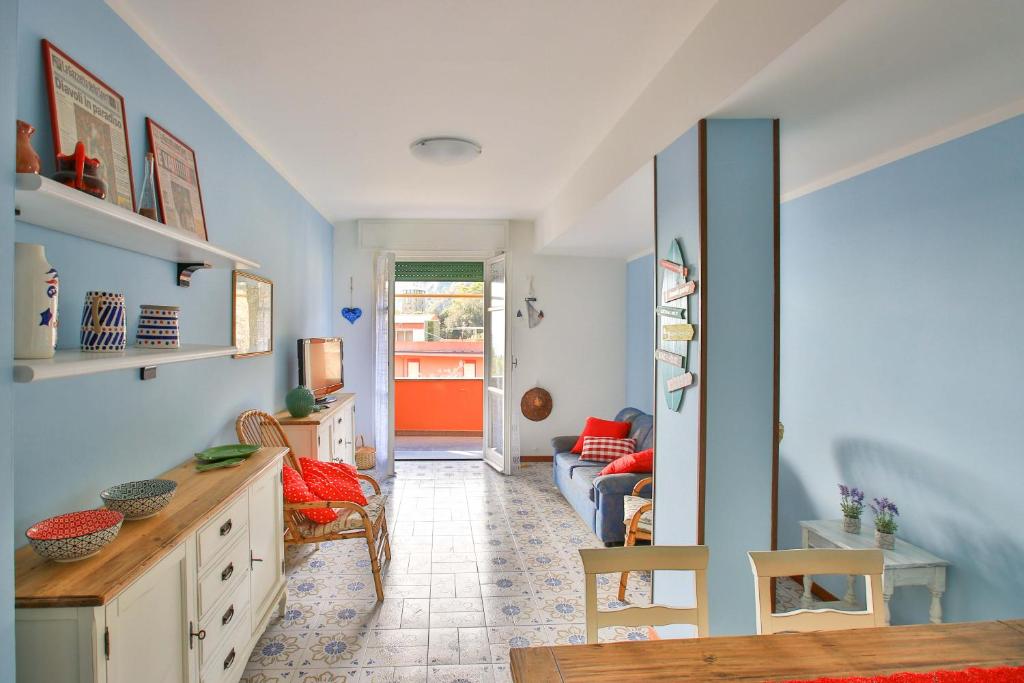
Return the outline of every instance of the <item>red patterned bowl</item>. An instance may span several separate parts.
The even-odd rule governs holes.
[[[69,562],[83,559],[94,555],[117,536],[124,519],[123,512],[107,509],[94,509],[60,515],[39,522],[26,530],[26,536],[34,550],[42,557],[59,562]]]

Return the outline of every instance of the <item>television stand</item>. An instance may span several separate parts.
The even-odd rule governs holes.
[[[331,394],[316,400],[316,404],[321,405],[326,405],[334,402],[338,400],[336,395]]]
[[[292,417],[286,410],[275,414],[297,457],[307,457],[324,461],[344,462],[355,465],[355,395],[350,393],[339,393],[324,398],[333,399],[333,402],[322,404],[320,410],[302,418]]]

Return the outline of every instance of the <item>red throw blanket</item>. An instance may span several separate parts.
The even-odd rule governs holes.
[[[1020,683],[1024,682],[1024,667],[1000,667],[986,669],[974,668],[958,671],[949,671],[943,670],[925,673],[899,673],[886,676],[864,677],[824,678],[802,681],[793,681],[789,683]]]

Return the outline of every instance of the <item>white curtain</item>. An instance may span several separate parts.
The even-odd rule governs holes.
[[[393,404],[391,390],[391,367],[392,349],[390,329],[390,309],[393,298],[391,287],[394,269],[394,253],[382,252],[377,255],[375,271],[374,368],[375,387],[374,396],[374,439],[378,469],[390,475],[394,475],[394,466],[392,437],[392,426]]]

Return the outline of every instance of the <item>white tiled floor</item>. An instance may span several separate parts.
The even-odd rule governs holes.
[[[272,622],[252,654],[241,683],[327,683],[359,681],[396,681],[468,683],[509,681],[509,648],[548,644],[585,643],[582,566],[576,549],[603,546],[551,483],[551,464],[531,464],[512,477],[502,477],[482,462],[397,462],[395,479],[378,479],[391,496],[387,514],[392,533],[392,559],[384,572],[385,600],[377,604],[364,541],[354,540],[288,550],[288,613]],[[649,604],[650,576],[633,574],[626,600],[636,604]],[[602,610],[623,605],[616,600],[618,575],[600,576],[599,594]],[[648,639],[647,627],[602,629],[601,641]],[[791,582],[779,591],[780,603],[797,604],[801,589]]]
[[[436,681],[469,683],[509,681],[508,649],[540,644],[584,642],[583,575],[577,549],[602,545],[552,485],[550,464],[532,464],[513,477],[503,477],[481,462],[397,462],[397,477],[380,482],[391,494],[388,512],[392,533],[392,560],[385,570],[385,601],[376,603],[365,543],[356,540],[321,545],[321,549],[289,549],[287,614],[284,619],[275,618],[255,648],[242,683],[321,683],[349,681]],[[643,605],[649,602],[649,577],[633,575],[627,599]],[[646,627],[602,630],[602,640],[647,639]],[[599,594],[604,608],[616,606],[617,576],[602,576]]]

